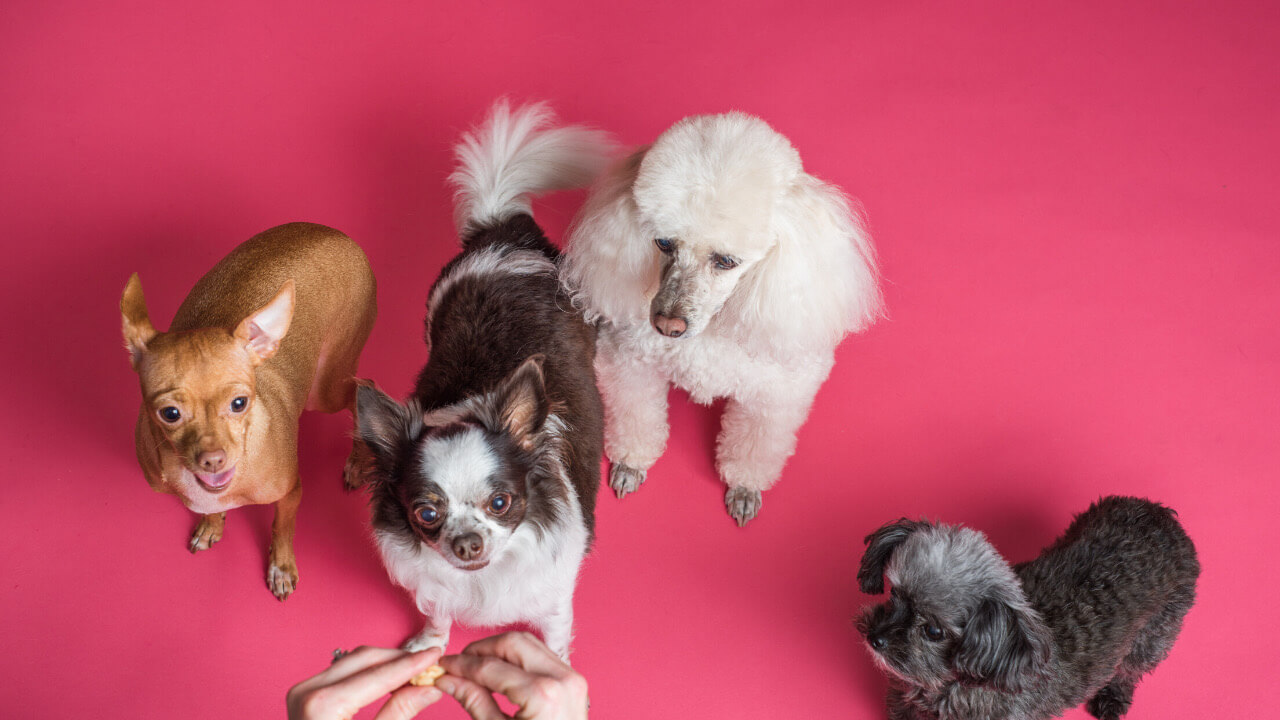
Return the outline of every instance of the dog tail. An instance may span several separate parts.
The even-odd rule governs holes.
[[[544,103],[527,104],[512,111],[506,99],[500,99],[494,105],[485,121],[478,127],[463,135],[455,150],[457,167],[448,179],[455,189],[455,221],[464,243],[478,231],[520,214],[531,214],[531,196],[551,191],[584,187],[590,184],[608,164],[614,145],[606,133],[581,126],[553,127],[554,115]]]

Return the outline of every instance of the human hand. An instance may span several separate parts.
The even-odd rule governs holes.
[[[586,720],[589,705],[587,681],[536,638],[525,632],[509,632],[472,643],[459,655],[446,656],[438,662],[449,673],[436,681],[437,689],[455,698],[475,720],[496,720],[508,718],[500,709],[492,693],[500,693],[521,708],[515,717],[521,720]]]
[[[389,692],[391,696],[375,716],[375,720],[408,720],[441,698],[441,692],[434,687],[405,685],[410,679],[436,662],[441,652],[438,647],[415,653],[409,653],[402,650],[362,646],[338,659],[327,669],[297,684],[288,691],[286,698],[289,720],[349,720],[357,711]]]

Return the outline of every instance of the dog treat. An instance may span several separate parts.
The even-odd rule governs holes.
[[[415,676],[410,679],[409,684],[416,686],[433,686],[436,680],[447,672],[440,665],[432,665],[424,671]]]

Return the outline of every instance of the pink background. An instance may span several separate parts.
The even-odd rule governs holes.
[[[0,11],[0,216],[4,220],[7,410],[0,417],[7,487],[0,511],[1,716],[19,717],[222,718],[280,716],[286,687],[324,666],[333,648],[400,642],[418,623],[408,597],[389,583],[369,542],[364,498],[340,491],[348,417],[308,415],[302,425],[304,496],[296,545],[302,576],[298,594],[279,604],[262,581],[270,509],[232,512],[223,543],[194,558],[184,548],[195,517],[146,487],[132,455],[138,388],[119,341],[118,297],[130,272],[140,271],[157,325],[164,328],[193,281],[238,242],[271,225],[303,219],[335,225],[363,243],[380,281],[380,314],[361,371],[401,395],[425,359],[420,329],[427,286],[455,248],[445,187],[452,141],[499,95],[551,101],[565,120],[598,124],[630,144],[647,142],[682,115],[735,108],[759,114],[792,139],[811,170],[863,201],[882,260],[890,319],[844,344],[781,483],[766,495],[762,516],[741,531],[725,515],[711,457],[717,414],[673,395],[673,442],[641,491],[623,501],[601,495],[598,545],[581,573],[575,663],[590,680],[595,718],[882,718],[884,685],[849,622],[865,602],[853,578],[866,532],[903,514],[974,524],[1014,561],[1031,557],[1100,493],[1144,494],[1178,509],[1203,558],[1200,598],[1171,657],[1139,687],[1132,718],[1272,716],[1277,658],[1277,440],[1280,436],[1278,12],[1274,3],[936,3],[455,3],[68,2],[9,0]],[[567,194],[539,206],[538,218],[558,238],[581,199]],[[450,700],[424,716],[459,718]],[[481,634],[458,630],[455,648]]]

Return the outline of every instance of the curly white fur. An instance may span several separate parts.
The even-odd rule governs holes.
[[[634,490],[664,449],[668,433],[665,399],[669,382],[687,390],[697,403],[728,397],[717,449],[718,472],[729,487],[729,512],[742,524],[758,511],[761,492],[777,480],[818,390],[834,363],[834,349],[846,334],[863,329],[879,316],[882,306],[874,249],[857,212],[839,190],[806,173],[790,143],[760,119],[736,112],[686,118],[618,164],[597,184],[571,230],[562,271],[563,282],[585,314],[601,328],[597,369],[606,407],[606,450],[614,465],[610,481],[619,495]],[[678,316],[688,324],[681,337],[668,337],[654,329],[657,315]],[[659,250],[656,238],[668,239],[673,249]],[[726,269],[715,264],[727,259],[736,265]]]

